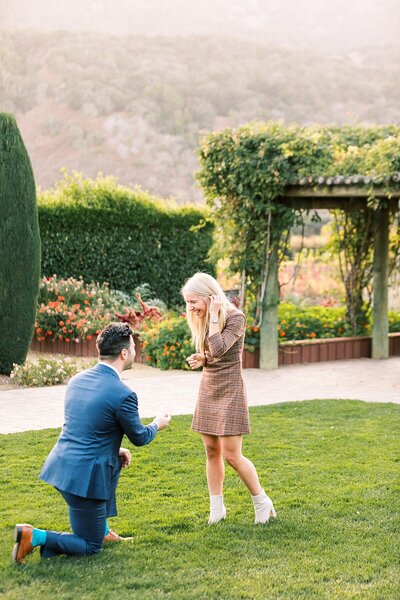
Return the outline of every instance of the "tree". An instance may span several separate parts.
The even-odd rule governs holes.
[[[0,289],[0,374],[10,374],[14,363],[20,364],[25,360],[30,344],[34,326],[40,276],[40,241],[34,177],[29,157],[14,117],[5,113],[0,113]]]

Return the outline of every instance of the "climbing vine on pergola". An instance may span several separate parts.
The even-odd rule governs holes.
[[[232,270],[245,274],[246,281],[258,291],[258,307],[261,314],[261,367],[277,367],[278,345],[276,328],[279,291],[277,271],[284,240],[295,222],[301,220],[304,211],[321,208],[338,209],[353,214],[358,210],[358,227],[363,228],[363,213],[370,221],[373,210],[374,245],[374,276],[375,297],[381,299],[374,303],[374,356],[387,356],[387,348],[387,274],[388,234],[390,220],[398,218],[398,199],[400,195],[400,128],[394,126],[380,127],[288,127],[275,123],[253,123],[242,127],[209,134],[202,139],[199,152],[201,168],[198,175],[208,204],[213,210],[214,220],[223,237],[225,251],[231,261]]]

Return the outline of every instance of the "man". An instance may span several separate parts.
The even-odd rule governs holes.
[[[149,445],[159,430],[166,428],[170,420],[168,415],[158,417],[148,426],[142,425],[138,413],[138,402],[136,394],[121,381],[120,374],[131,367],[135,357],[135,348],[131,329],[127,323],[113,323],[104,329],[97,338],[99,361],[95,367],[78,374],[71,379],[66,389],[64,424],[58,441],[46,460],[39,477],[57,489],[68,505],[72,534],[37,529],[28,524],[18,524],[15,529],[15,544],[12,556],[17,563],[21,563],[39,545],[42,559],[61,554],[84,555],[100,552],[103,541],[122,541],[120,537],[108,527],[107,518],[117,514],[115,495],[121,468],[129,465],[132,459],[129,450],[119,447],[124,433],[135,446]]]

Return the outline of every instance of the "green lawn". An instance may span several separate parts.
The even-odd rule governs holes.
[[[207,525],[208,505],[202,447],[198,436],[190,432],[190,417],[174,417],[170,426],[150,446],[134,450],[133,464],[122,476],[119,487],[119,516],[111,520],[111,526],[122,534],[135,536],[133,542],[106,546],[101,554],[85,558],[57,558],[41,562],[37,550],[23,568],[10,563],[13,529],[16,522],[27,522],[43,528],[68,531],[67,512],[62,499],[51,487],[38,481],[37,476],[42,463],[57,437],[58,431],[52,430],[0,436],[0,543],[0,596],[8,598],[75,598],[193,599],[302,599],[325,598],[396,599],[400,597],[398,562],[399,554],[399,444],[400,406],[388,404],[370,404],[354,401],[321,401],[317,400],[251,409],[253,435],[245,439],[245,454],[255,462],[265,488],[274,500],[279,519],[265,526],[254,526],[251,499],[236,476],[227,468],[225,498],[229,517],[225,522],[211,527]]]

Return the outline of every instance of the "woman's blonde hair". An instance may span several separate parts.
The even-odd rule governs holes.
[[[222,306],[219,315],[219,330],[222,331],[225,326],[227,315],[234,307],[225,294],[222,288],[215,278],[206,273],[198,272],[186,281],[181,291],[182,295],[187,295],[192,294],[205,300],[207,307],[205,317],[200,319],[194,316],[192,311],[186,311],[187,320],[192,334],[192,338],[197,351],[204,354],[204,342],[209,324],[209,308],[210,302],[209,297],[212,295],[218,295],[222,300]]]

